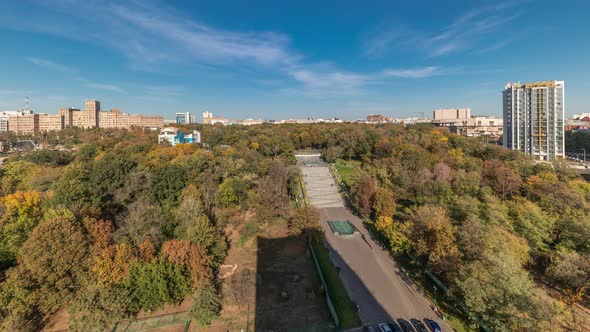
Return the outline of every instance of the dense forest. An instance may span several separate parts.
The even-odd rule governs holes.
[[[243,227],[244,236],[258,233],[272,220],[280,218],[301,229],[291,201],[297,177],[293,152],[297,149],[319,149],[327,162],[345,162],[355,166],[348,188],[351,205],[395,255],[412,255],[423,268],[433,272],[468,309],[470,320],[496,330],[539,328],[552,330],[571,326],[576,304],[587,304],[590,281],[590,185],[561,163],[537,163],[522,154],[427,126],[336,124],[314,124],[310,125],[199,126],[205,145],[158,146],[155,134],[138,130],[73,130],[35,138],[47,144],[59,144],[73,150],[66,152],[46,150],[11,156],[0,170],[0,261],[4,275],[0,288],[0,319],[5,330],[34,330],[59,309],[67,308],[72,329],[106,328],[116,321],[133,315],[141,309],[150,310],[192,297],[194,320],[207,326],[220,311],[220,289],[216,274],[227,252],[226,229],[232,215],[250,213],[256,219]]]

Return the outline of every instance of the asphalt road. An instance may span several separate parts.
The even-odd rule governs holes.
[[[349,212],[327,167],[323,166],[312,167],[302,166],[301,169],[310,203],[320,209],[322,225],[325,231],[326,240],[332,259],[336,266],[341,267],[341,278],[351,298],[360,308],[360,317],[363,324],[375,324],[400,318],[408,319],[415,318],[422,320],[428,318],[437,321],[444,331],[453,331],[450,327],[437,317],[431,308],[431,304],[399,269],[388,253],[372,240],[368,232],[364,227],[361,220]],[[341,237],[333,234],[326,222],[329,220],[348,220],[357,227],[360,233],[352,237]]]

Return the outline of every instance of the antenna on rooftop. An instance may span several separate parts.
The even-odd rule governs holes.
[[[29,109],[29,98],[30,97],[26,96],[25,101],[25,111],[28,111]]]

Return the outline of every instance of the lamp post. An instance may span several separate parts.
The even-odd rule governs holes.
[[[586,154],[585,149],[581,149],[581,150],[583,153],[583,162],[585,165],[586,161]]]

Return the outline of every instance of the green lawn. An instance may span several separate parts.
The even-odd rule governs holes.
[[[355,172],[357,168],[358,162],[354,161],[349,161],[339,160],[335,163],[335,167],[344,182],[349,188],[352,184],[352,177]]]
[[[328,291],[332,300],[336,312],[340,320],[340,329],[343,330],[360,326],[361,322],[356,309],[349,297],[340,279],[338,272],[331,261],[328,253],[320,241],[312,241],[311,242],[328,287]]]

